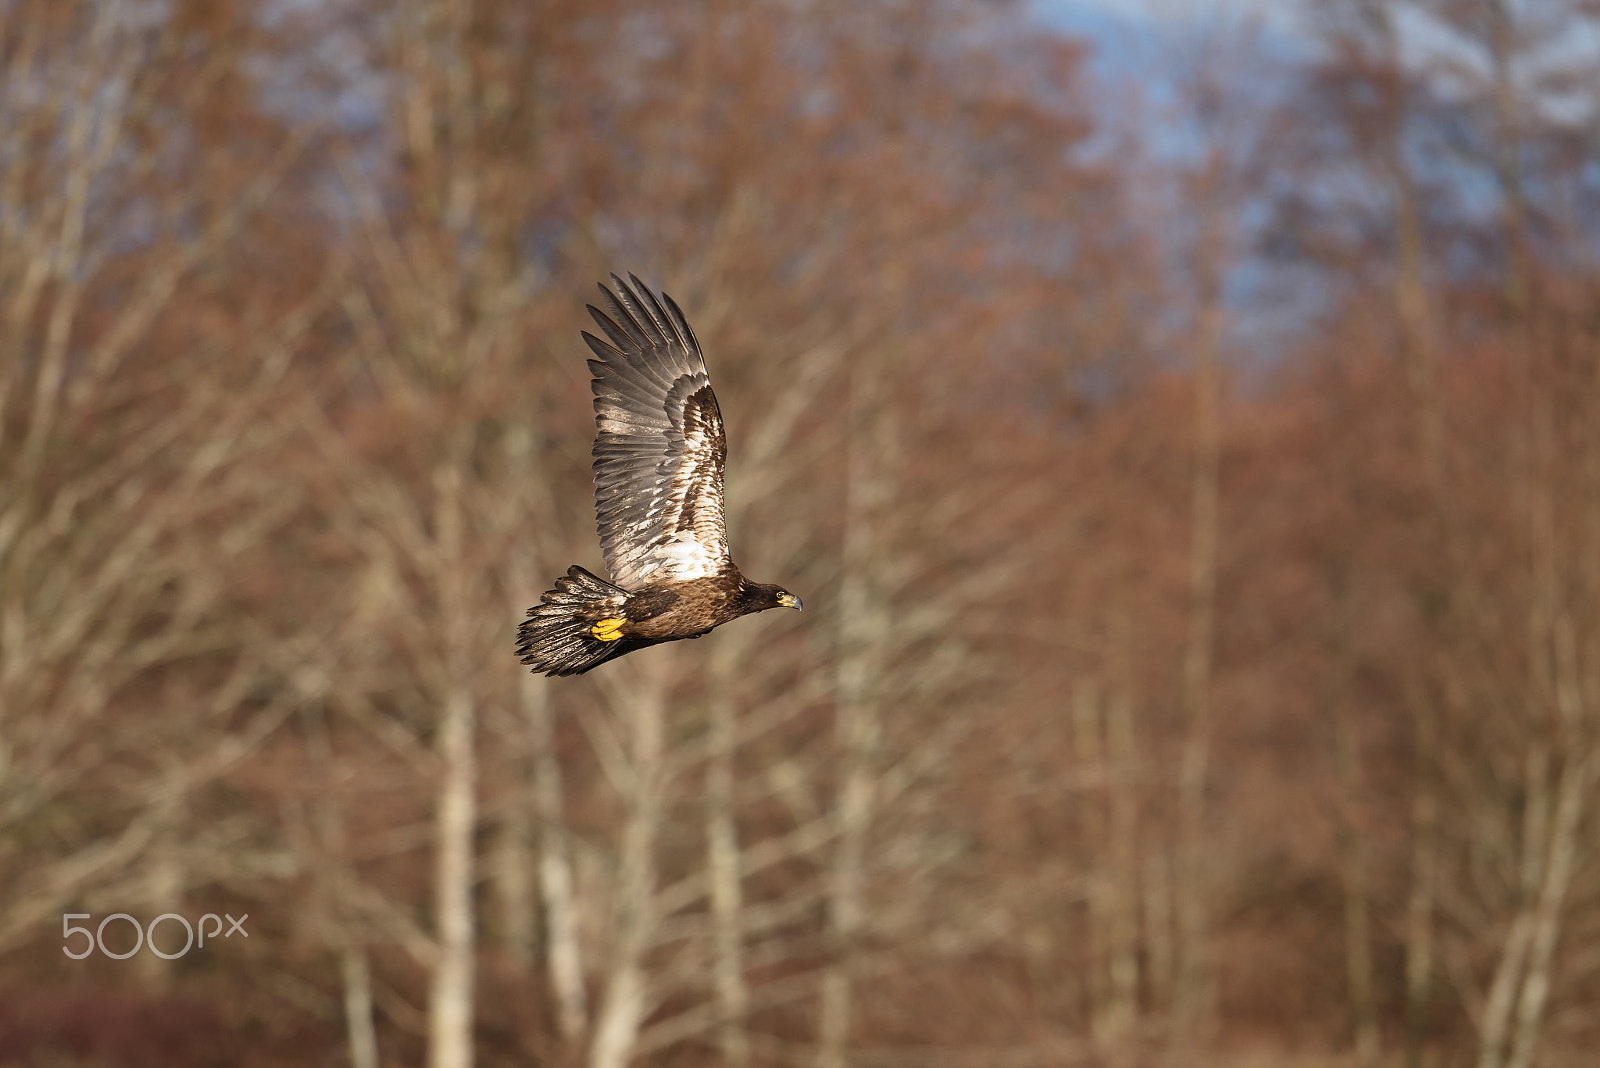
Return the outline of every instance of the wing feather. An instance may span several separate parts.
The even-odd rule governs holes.
[[[613,274],[611,287],[600,286],[606,311],[590,306],[589,312],[607,341],[585,332],[584,339],[597,358],[590,361],[598,434],[593,448],[597,525],[607,566],[616,584],[633,590],[660,581],[707,577],[733,570],[727,546],[723,500],[725,438],[721,416],[698,343],[681,310],[668,296],[658,297],[631,274],[627,283]]]

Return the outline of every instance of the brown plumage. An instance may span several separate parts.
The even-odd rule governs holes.
[[[589,361],[598,435],[593,448],[598,529],[610,583],[574,564],[519,626],[517,649],[522,662],[549,675],[579,674],[617,656],[661,642],[697,637],[737,617],[775,607],[801,608],[801,600],[777,586],[748,582],[730,559],[724,518],[723,473],[726,450],[722,420],[697,340],[677,305],[663,293],[659,299],[632,274],[628,283],[613,275],[613,290],[600,286],[610,316],[591,305],[588,310],[610,343],[585,332],[582,336],[598,358]]]

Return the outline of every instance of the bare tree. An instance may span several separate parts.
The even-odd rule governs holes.
[[[152,18],[115,6],[14,4],[0,16],[0,329],[7,350],[0,366],[0,843],[9,883],[0,915],[0,942],[13,942],[96,889],[122,885],[131,870],[162,868],[161,895],[181,895],[189,862],[174,846],[188,836],[188,799],[249,755],[290,710],[281,702],[258,703],[246,726],[223,729],[265,672],[249,624],[233,615],[228,571],[288,516],[269,502],[273,487],[246,474],[276,441],[261,419],[308,324],[304,291],[264,288],[248,311],[276,317],[225,371],[214,352],[238,340],[222,330],[184,329],[187,318],[238,279],[227,261],[303,146],[293,137],[263,138],[251,163],[213,159],[191,141],[204,123],[202,100],[234,92],[250,30],[240,21],[219,20],[204,56],[174,51],[183,35],[174,12]],[[132,689],[182,677],[184,700],[160,725],[118,714]],[[159,738],[170,759],[125,776],[104,773]],[[58,819],[55,847],[39,854],[22,830]],[[110,823],[73,817],[91,796],[117,818]]]

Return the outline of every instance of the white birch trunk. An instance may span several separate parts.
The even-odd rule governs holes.
[[[439,747],[443,772],[437,812],[436,911],[438,954],[433,974],[429,1006],[429,1068],[471,1068],[473,1061],[472,1027],[474,990],[473,837],[475,822],[475,764],[473,750],[473,704],[469,695],[459,690],[448,695]]]
[[[820,981],[816,1068],[844,1068],[853,1015],[853,958],[864,920],[865,852],[876,805],[876,761],[882,728],[871,687],[878,668],[882,613],[868,582],[876,541],[871,521],[883,502],[885,488],[878,468],[892,436],[890,415],[879,402],[881,393],[874,368],[858,366],[852,373],[846,521],[843,544],[844,575],[839,595],[840,607],[836,736],[842,762],[835,813],[836,847],[828,882],[827,962]]]
[[[348,1043],[352,1068],[378,1068],[379,1060],[376,1033],[374,1025],[371,979],[368,959],[364,947],[350,945],[341,951],[341,970],[344,993],[343,1001]]]
[[[740,848],[734,808],[734,759],[737,743],[737,712],[731,690],[738,666],[747,648],[744,641],[725,637],[712,654],[709,706],[711,753],[706,775],[706,831],[713,932],[713,979],[720,1020],[718,1040],[724,1064],[739,1066],[749,1062],[750,1047],[744,1019],[748,1010],[749,992],[745,981],[743,955],[743,890],[740,872]]]
[[[574,883],[564,811],[561,769],[554,751],[553,730],[545,680],[525,672],[521,685],[521,700],[533,751],[533,795],[538,824],[539,861],[539,885],[544,917],[546,968],[556,1002],[558,1024],[563,1038],[571,1042],[586,1030],[588,1013],[574,891]]]
[[[436,817],[435,905],[437,952],[429,997],[428,1068],[471,1068],[473,1063],[474,931],[474,833],[476,821],[475,707],[469,688],[468,658],[464,649],[468,624],[462,590],[460,465],[451,458],[436,471],[438,579],[449,689],[445,692],[438,741],[441,772]]]
[[[623,834],[616,895],[615,946],[588,1062],[590,1068],[624,1068],[634,1056],[648,995],[644,956],[656,929],[656,874],[655,855],[664,790],[665,650],[651,650],[635,669],[636,685],[619,687],[628,729],[630,752],[626,823]]]
[[[1507,1068],[1531,1068],[1541,1033],[1543,1016],[1551,988],[1550,968],[1560,933],[1563,908],[1577,861],[1579,834],[1591,795],[1596,759],[1592,751],[1585,759],[1569,761],[1561,776],[1554,824],[1546,856],[1544,878],[1532,918],[1528,967],[1517,1008],[1516,1026]]]

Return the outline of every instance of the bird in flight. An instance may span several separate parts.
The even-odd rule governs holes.
[[[584,332],[582,336],[597,358],[589,360],[598,433],[593,447],[597,524],[609,582],[574,564],[519,625],[517,649],[522,663],[549,676],[580,674],[618,656],[661,642],[698,637],[735,618],[776,607],[802,608],[802,600],[781,587],[748,581],[730,558],[724,514],[723,479],[726,450],[723,423],[698,341],[677,304],[664,292],[659,299],[633,274],[626,282],[612,274],[613,287],[600,286],[609,315],[591,305],[587,309],[610,342]]]

